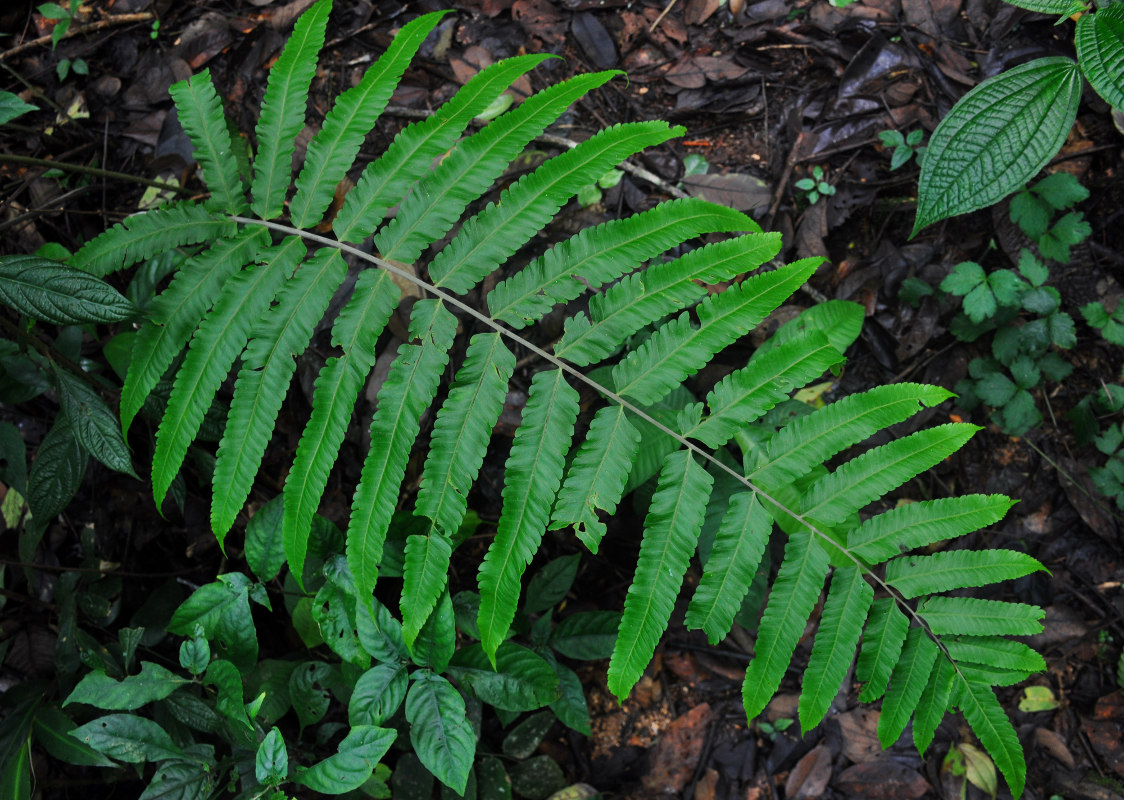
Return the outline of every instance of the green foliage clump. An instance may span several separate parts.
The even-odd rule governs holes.
[[[522,608],[543,606],[524,576],[548,530],[570,531],[596,552],[626,491],[647,482],[649,493],[635,572],[620,616],[597,617],[596,655],[609,655],[608,688],[624,699],[650,663],[696,552],[705,565],[685,621],[718,643],[738,618],[757,628],[756,648],[743,685],[743,706],[755,718],[779,688],[813,610],[827,589],[797,711],[803,731],[820,724],[855,660],[864,702],[884,700],[878,736],[889,747],[913,720],[913,740],[924,753],[945,713],[960,710],[1018,796],[1026,772],[1019,741],[992,688],[1016,683],[1044,666],[1040,655],[1005,636],[1037,633],[1044,612],[1036,607],[946,594],[1027,575],[1042,565],[1017,551],[951,549],[915,554],[999,521],[1012,503],[1005,496],[977,495],[919,502],[876,513],[879,501],[963,446],[979,428],[957,422],[922,430],[855,452],[853,447],[951,396],[943,389],[911,383],[883,386],[786,416],[792,394],[838,364],[861,328],[861,307],[829,303],[792,321],[702,397],[688,380],[725,348],[742,338],[810,278],[819,260],[773,265],[781,241],[738,212],[695,199],[667,202],[641,214],[581,231],[533,258],[522,249],[573,196],[630,155],[680,133],[661,121],[612,126],[508,185],[494,202],[477,204],[525,147],[572,104],[616,73],[585,74],[545,89],[468,135],[469,124],[544,56],[522,56],[485,68],[430,118],[407,127],[363,172],[331,218],[331,199],[415,52],[443,14],[429,14],[407,24],[357,86],[337,97],[293,182],[294,137],[301,130],[331,3],[321,0],[302,16],[268,78],[251,169],[241,170],[220,101],[207,71],[173,87],[172,95],[211,194],[204,204],[185,202],[133,216],[81,248],[70,265],[99,277],[182,247],[190,250],[132,338],[120,408],[121,427],[155,424],[151,477],[158,507],[175,491],[190,455],[212,482],[211,526],[223,547],[253,487],[297,362],[322,320],[330,327],[330,354],[314,381],[311,410],[279,498],[253,518],[269,513],[268,536],[245,553],[260,582],[286,573],[290,592],[316,594],[291,614],[306,643],[320,638],[342,661],[295,666],[284,681],[302,729],[320,722],[329,694],[343,696],[335,675],[364,679],[362,702],[336,755],[300,771],[280,735],[259,721],[265,701],[249,604],[273,602],[249,577],[230,572],[188,598],[167,629],[190,640],[181,653],[197,701],[206,695],[232,743],[255,754],[255,778],[266,789],[288,779],[315,788],[363,785],[385,750],[405,737],[393,716],[402,708],[415,758],[455,792],[465,791],[479,732],[462,722],[471,700],[529,708],[575,699],[575,686],[548,658],[583,654],[557,638],[574,617],[531,627],[536,651],[509,642]],[[516,368],[517,354],[533,356],[528,398],[507,457],[497,530],[478,571],[478,597],[450,594],[450,557],[463,542],[471,493]],[[402,298],[397,279],[412,282],[425,292],[409,311],[409,340],[398,348],[381,388],[345,533],[326,533],[316,513],[388,320]],[[209,752],[157,738],[112,751],[125,761],[208,763]],[[554,306],[586,299],[548,350],[537,345],[535,326]],[[214,459],[195,445],[220,402],[219,389],[237,367]],[[373,590],[388,576],[401,577],[400,620],[380,611]],[[763,564],[771,537],[782,537],[784,555],[772,580]],[[405,477],[414,446],[426,455],[415,494]],[[733,233],[678,256],[662,254],[701,235]],[[591,388],[603,399],[583,407],[575,384]],[[761,619],[745,603],[769,588]],[[434,411],[431,435],[421,438],[421,416]],[[480,644],[456,647],[455,626]],[[147,399],[170,380],[166,404]],[[504,280],[481,286],[501,266]]]
[[[1035,59],[982,82],[960,99],[933,132],[921,173],[913,234],[936,221],[993,205],[1032,179],[1060,149],[1076,118],[1085,79],[1113,108],[1124,108],[1124,3],[1093,4],[1084,0],[1008,0],[1013,5],[1036,12],[1058,16],[1060,25],[1076,15],[1075,41],[1078,61],[1060,56]],[[1065,237],[1077,235],[1063,226],[1059,247],[1064,245]]]

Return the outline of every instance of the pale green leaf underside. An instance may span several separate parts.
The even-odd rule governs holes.
[[[1058,152],[1074,122],[1081,93],[1081,73],[1076,63],[1065,57],[1040,58],[1004,72],[981,83],[962,98],[944,118],[931,137],[921,171],[914,233],[940,219],[990,206],[1029,181]]]

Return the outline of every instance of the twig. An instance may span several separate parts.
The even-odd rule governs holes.
[[[148,12],[128,14],[113,15],[98,21],[77,26],[72,26],[62,38],[67,39],[78,35],[93,32],[117,25],[155,20],[155,14]],[[52,34],[44,36],[28,41],[0,53],[0,61],[5,61],[29,49],[52,43]]]
[[[628,173],[655,186],[665,193],[676,198],[687,198],[689,194],[668,182],[652,172],[628,161],[620,163],[619,168]],[[410,119],[425,119],[433,115],[433,111],[396,106],[388,106],[385,110],[387,114]],[[545,133],[535,137],[535,141],[566,149],[572,149],[578,146],[579,142],[562,136]]]
[[[103,178],[127,181],[178,193],[183,195],[192,196],[196,193],[183,187],[176,186],[156,180],[139,177],[130,174],[81,165],[58,161],[0,153],[0,164],[5,162],[49,169],[55,168],[65,171],[75,172]]]
[[[649,33],[654,32],[664,18],[672,9],[676,4],[678,0],[670,0],[661,13],[651,25],[649,29]]]

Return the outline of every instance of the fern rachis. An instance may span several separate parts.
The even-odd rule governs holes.
[[[217,241],[183,265],[137,337],[120,411],[126,429],[183,348],[168,409],[158,424],[153,471],[155,496],[162,500],[224,378],[241,358],[214,477],[213,526],[221,541],[247,498],[299,357],[344,276],[343,254],[362,266],[353,294],[330,323],[333,351],[315,381],[311,413],[284,486],[283,543],[293,577],[302,581],[314,515],[400,290],[391,277],[414,282],[427,295],[409,311],[409,340],[400,346],[381,389],[347,530],[347,562],[357,601],[355,640],[374,657],[370,603],[421,416],[440,399],[413,512],[425,521],[405,540],[402,644],[422,663],[435,658],[425,625],[449,607],[448,570],[473,485],[520,355],[537,358],[528,401],[506,464],[499,528],[479,571],[481,647],[456,679],[470,692],[474,673],[507,658],[504,644],[524,574],[548,529],[568,529],[595,551],[644,449],[665,448],[608,672],[611,689],[623,698],[645,669],[666,626],[706,518],[721,520],[686,620],[717,642],[727,634],[775,526],[788,537],[742,692],[747,712],[756,715],[780,685],[814,605],[828,586],[799,705],[803,729],[819,724],[856,654],[864,701],[886,696],[881,734],[888,743],[914,718],[916,744],[924,750],[946,710],[960,708],[1017,793],[1024,770],[1016,737],[991,690],[1041,667],[1031,652],[1001,637],[1037,631],[1040,609],[941,594],[1024,575],[1042,567],[1023,553],[951,550],[918,557],[908,552],[997,522],[1010,504],[1005,498],[973,496],[912,504],[860,521],[862,510],[958,449],[976,430],[960,423],[925,429],[826,469],[826,461],[948,396],[944,390],[912,384],[877,387],[771,429],[759,420],[793,391],[839,364],[862,319],[839,306],[807,312],[704,398],[668,405],[692,375],[776,308],[813,273],[815,260],[756,272],[781,246],[744,215],[697,200],[678,201],[579,233],[527,262],[519,253],[576,191],[622,159],[678,133],[663,123],[633,123],[604,130],[508,186],[478,214],[463,217],[520,151],[571,104],[614,74],[580,76],[544,90],[467,137],[468,122],[542,57],[515,58],[484,70],[428,120],[406,127],[345,198],[331,238],[310,232],[414,53],[441,14],[411,21],[357,86],[337,99],[296,180],[289,225],[278,222],[291,186],[291,132],[302,120],[331,4],[323,0],[305,14],[271,73],[257,130],[258,148],[246,217],[245,189],[228,166],[229,136],[206,72],[172,91],[213,199],[206,207],[185,204],[128,220],[82,248],[73,262],[101,275],[204,232]],[[548,351],[514,331],[592,290],[588,309],[567,318],[564,336]],[[450,684],[434,682],[407,702],[407,716],[420,723],[462,698]],[[579,440],[577,383],[594,388],[605,401]],[[660,255],[692,236],[739,233],[669,260]],[[489,315],[462,298],[499,268],[505,278],[483,295]],[[449,748],[471,748],[471,732],[450,730]],[[456,355],[457,325],[463,323],[467,353]],[[377,257],[351,245],[373,236]],[[714,489],[718,476],[739,486],[732,494]],[[445,771],[441,780],[463,788],[463,775]],[[663,402],[667,425],[645,410]],[[740,471],[726,463],[736,447],[744,460]],[[731,288],[710,295],[706,286],[724,282]],[[451,362],[452,386],[440,391]],[[639,346],[628,339],[649,329]]]

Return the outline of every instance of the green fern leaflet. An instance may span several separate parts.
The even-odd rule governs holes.
[[[233,391],[213,470],[212,526],[221,543],[249,500],[268,501],[276,478],[256,483],[287,392],[319,331],[310,410],[283,485],[278,540],[298,584],[317,566],[315,519],[365,386],[375,407],[346,531],[346,560],[332,564],[334,585],[354,585],[358,601],[346,621],[313,612],[351,659],[448,665],[453,643],[434,639],[432,621],[453,614],[448,576],[493,430],[514,387],[529,393],[503,469],[502,508],[478,576],[480,648],[455,659],[451,682],[432,673],[410,685],[404,704],[420,759],[454,791],[463,791],[476,742],[470,725],[426,733],[513,659],[507,638],[526,571],[548,531],[564,531],[596,553],[628,486],[656,479],[608,670],[610,690],[623,699],[649,665],[702,538],[705,564],[685,621],[717,643],[727,635],[774,536],[784,551],[764,607],[742,694],[750,718],[760,712],[781,685],[814,610],[826,591],[798,706],[803,730],[820,724],[854,663],[864,702],[884,698],[879,735],[888,746],[913,722],[915,742],[924,751],[945,714],[958,708],[1018,794],[1026,772],[1017,738],[993,691],[1043,667],[1034,651],[1006,638],[1040,631],[1041,608],[945,594],[1025,576],[1042,565],[1013,550],[973,551],[938,545],[997,522],[1011,505],[1005,497],[978,495],[918,502],[873,514],[886,496],[959,449],[977,431],[972,425],[941,425],[863,449],[867,439],[950,397],[943,389],[915,384],[876,387],[775,424],[771,411],[839,364],[861,329],[862,309],[838,301],[805,312],[706,394],[695,393],[692,377],[778,307],[812,275],[819,260],[773,265],[782,242],[743,214],[696,199],[671,201],[631,217],[583,230],[542,252],[529,245],[580,189],[626,158],[681,132],[661,122],[636,122],[602,130],[507,186],[495,186],[524,148],[586,94],[616,77],[610,72],[579,76],[537,93],[477,130],[472,120],[545,56],[523,56],[485,68],[428,119],[409,125],[364,169],[333,219],[327,207],[416,52],[444,11],[409,22],[356,86],[337,97],[294,180],[293,138],[303,125],[332,8],[322,0],[305,13],[269,75],[257,131],[252,183],[247,189],[230,157],[231,139],[218,93],[205,72],[171,91],[211,198],[133,216],[82,247],[72,264],[101,276],[169,248],[194,247],[138,332],[121,401],[121,425],[153,428],[152,482],[158,504],[179,484],[183,463],[208,460],[195,441],[207,420],[223,415],[226,383]],[[401,629],[372,596],[381,574],[402,575]],[[567,303],[573,307],[558,341],[540,346],[536,322]],[[552,704],[556,693],[529,693],[519,708]],[[172,379],[166,411],[145,400]],[[424,297],[407,306],[400,286],[412,280]],[[407,328],[406,340],[389,349],[385,328]],[[405,532],[390,529],[411,508],[415,517]]]

